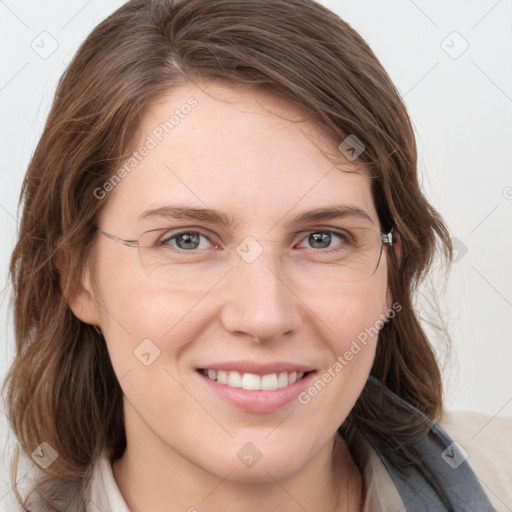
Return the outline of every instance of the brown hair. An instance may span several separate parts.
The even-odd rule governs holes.
[[[412,302],[417,288],[429,270],[439,247],[448,261],[452,250],[449,233],[438,213],[423,196],[418,182],[416,143],[411,123],[401,97],[371,49],[347,23],[313,0],[131,0],[97,26],[82,45],[59,82],[49,117],[25,176],[20,203],[24,205],[19,234],[10,267],[14,291],[16,355],[6,379],[8,412],[11,426],[25,454],[29,454],[44,440],[57,451],[58,457],[35,487],[56,479],[83,491],[92,466],[105,447],[113,460],[121,456],[126,446],[121,388],[116,380],[103,337],[93,326],[83,323],[73,315],[65,297],[72,296],[93,241],[94,225],[105,202],[94,194],[126,158],[136,129],[149,103],[179,84],[200,79],[219,79],[261,87],[296,104],[341,143],[351,133],[364,143],[366,149],[358,158],[372,173],[372,191],[382,228],[399,232],[402,245],[400,262],[390,250],[388,282],[393,299],[403,307],[381,331],[372,375],[431,419],[438,418],[442,404],[441,378],[436,358]],[[363,393],[346,422],[346,438],[370,423],[385,432],[394,427],[380,411],[371,409]],[[61,284],[58,253],[65,250],[69,259],[68,279]]]

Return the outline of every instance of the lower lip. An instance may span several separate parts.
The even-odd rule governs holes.
[[[314,371],[307,373],[303,378],[287,387],[264,391],[260,390],[246,390],[242,388],[237,388],[222,384],[210,379],[198,371],[197,373],[210,390],[231,405],[246,412],[259,413],[269,413],[274,412],[282,408],[297,399],[298,395],[308,387],[316,372]]]

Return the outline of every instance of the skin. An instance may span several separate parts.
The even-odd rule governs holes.
[[[141,265],[138,251],[98,235],[82,281],[83,287],[70,303],[77,317],[101,328],[124,396],[127,449],[122,458],[113,462],[114,477],[132,512],[171,510],[241,512],[268,510],[303,511],[362,510],[362,480],[344,441],[336,432],[349,413],[364,386],[374,359],[377,337],[369,338],[367,346],[306,406],[296,400],[274,412],[261,414],[243,411],[225,402],[205,386],[195,369],[211,361],[246,360],[269,362],[280,360],[312,365],[321,376],[364,329],[375,324],[392,305],[387,286],[386,250],[374,275],[360,283],[336,284],[336,265],[325,263],[306,242],[308,233],[343,226],[342,219],[301,226],[301,235],[294,235],[287,221],[300,212],[321,206],[340,204],[359,206],[380,226],[365,168],[354,174],[355,164],[344,160],[336,145],[320,128],[300,119],[302,113],[285,101],[255,88],[242,88],[216,82],[205,91],[190,83],[180,86],[152,105],[140,123],[138,148],[152,131],[192,95],[199,104],[118,184],[105,201],[98,227],[123,239],[136,240],[142,232],[156,227],[205,228],[225,251],[178,265],[172,281],[164,283],[147,273]],[[236,218],[235,229],[199,221],[159,219],[136,220],[141,212],[181,201],[193,207],[218,209]],[[250,265],[233,250],[249,235],[258,241],[264,252]],[[144,339],[151,339],[161,354],[147,367],[132,353]],[[248,441],[257,447],[262,457],[252,468],[242,464],[236,454]],[[310,264],[296,256],[299,250],[308,251]],[[336,166],[322,150],[337,154]],[[202,247],[213,247],[204,239]]]

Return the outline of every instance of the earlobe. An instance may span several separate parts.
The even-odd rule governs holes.
[[[386,308],[381,317],[383,320],[385,325],[389,320],[390,319],[390,315],[393,309],[392,305],[393,301],[393,299],[389,286],[387,286],[386,293]]]
[[[60,277],[60,284],[61,290],[72,311],[77,318],[86,323],[93,325],[100,326],[100,321],[99,308],[92,292],[92,282],[90,276],[90,271],[88,267],[85,268],[79,280],[73,278],[70,270],[71,266],[71,254],[68,249],[60,248],[57,254],[57,265]]]
[[[396,258],[399,264],[400,264],[402,255],[402,246],[400,233],[396,232],[394,233],[395,239],[395,243],[392,248],[394,252]]]

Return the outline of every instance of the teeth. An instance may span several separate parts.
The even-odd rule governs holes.
[[[287,372],[281,372],[278,377],[278,387],[281,388],[285,387],[289,384],[289,380]]]
[[[225,384],[231,387],[242,388],[246,390],[273,390],[286,387],[294,383],[299,380],[304,376],[304,372],[292,372],[290,373],[284,372],[268,374],[261,376],[249,373],[241,373],[236,371],[210,370],[206,370],[202,372],[212,380],[215,380],[221,384]]]
[[[230,371],[228,374],[227,385],[231,387],[238,387],[236,388],[242,387],[242,377],[240,373],[235,371]]]
[[[260,390],[261,388],[261,380],[260,376],[253,374],[248,373],[244,373],[242,378],[241,381],[241,386],[243,389],[250,390]]]
[[[273,374],[269,374],[262,376],[261,381],[261,390],[274,390],[278,388],[278,379],[276,374],[275,373]]]

